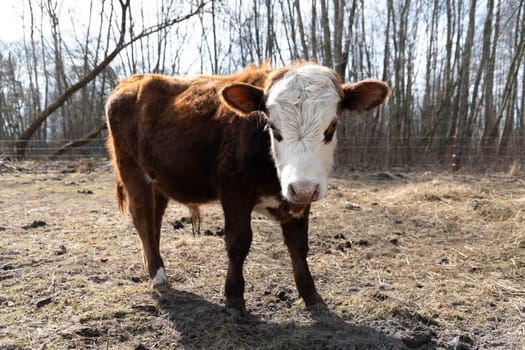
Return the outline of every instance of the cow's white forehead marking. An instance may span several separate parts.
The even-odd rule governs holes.
[[[321,66],[311,65],[297,68],[286,73],[272,85],[269,90],[266,103],[269,108],[277,113],[274,115],[270,114],[270,118],[275,117],[282,119],[289,117],[289,123],[296,122],[297,124],[312,123],[317,121],[319,117],[318,113],[337,104],[341,99],[340,95],[334,82],[334,73],[327,68]]]
[[[267,104],[270,119],[279,129],[287,146],[297,148],[289,151],[302,153],[314,151],[312,147],[317,149],[319,138],[332,120],[336,116],[338,104],[341,98],[334,82],[334,76],[332,71],[322,66],[311,65],[302,67],[288,72],[273,84],[268,93]]]

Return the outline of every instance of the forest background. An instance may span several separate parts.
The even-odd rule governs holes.
[[[362,116],[342,115],[338,138],[337,163],[338,168],[413,166],[483,169],[502,169],[523,164],[525,160],[525,0],[381,0],[377,1],[351,0],[92,0],[14,0],[1,2],[2,17],[9,13],[15,24],[3,20],[0,41],[0,156],[18,158],[60,156],[103,156],[105,135],[104,110],[105,99],[118,80],[132,73],[193,74],[228,74],[250,64],[270,60],[277,68],[297,59],[312,60],[334,69],[348,82],[372,77],[386,81],[393,90],[387,105],[375,112]]]

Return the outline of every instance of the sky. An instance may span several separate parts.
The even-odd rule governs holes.
[[[38,5],[41,1],[30,0],[0,0],[0,45],[24,40],[24,31],[27,40],[29,35],[30,19],[30,12],[28,3],[32,1],[37,41],[40,35],[39,31],[43,29],[45,37],[51,38],[51,31],[49,18],[46,14],[43,18],[44,24],[39,24],[42,19]],[[89,0],[53,0],[58,4],[57,13],[59,17],[59,25],[62,39],[67,42],[73,42],[84,38],[89,21]],[[140,19],[144,16],[144,26],[149,27],[158,23],[157,11],[160,11],[158,2],[150,0],[133,0],[133,17],[140,29]],[[195,73],[200,72],[199,65],[194,63],[198,61],[200,51],[196,50],[188,44],[183,60],[186,62],[184,66],[188,73]],[[92,34],[97,31],[101,9],[99,1],[94,1],[91,20],[91,28]],[[109,13],[109,1],[105,1],[106,13]],[[120,10],[117,3],[114,8],[117,17]],[[119,22],[113,17],[112,26],[118,26]],[[178,6],[177,2],[173,2]]]
[[[0,41],[9,42],[15,41],[23,39],[24,33],[24,26],[30,26],[28,0],[0,0]],[[87,14],[89,10],[89,1],[83,0],[72,1],[67,0],[65,1],[58,1],[59,7],[59,19],[61,31],[69,31],[79,24],[82,24],[82,20],[87,18]],[[39,28],[40,15],[35,7],[35,25]],[[44,30],[50,31],[49,26],[48,19],[44,18],[45,23]],[[37,7],[37,4],[32,5]]]
[[[23,28],[22,23],[21,16],[23,9],[23,2],[19,0],[0,0],[0,40],[5,41],[3,42],[15,41],[23,37]]]
[[[29,0],[0,0],[0,42],[10,42],[23,39],[24,33],[24,21],[26,26],[29,26],[29,9],[28,2],[31,1],[36,5],[40,1]],[[63,40],[72,40],[76,31],[82,38],[83,32],[80,26],[87,26],[90,0],[56,0],[60,7],[59,14],[60,28]],[[191,43],[184,43],[187,45],[184,57],[186,58],[188,69],[187,73],[195,73],[200,72],[200,67],[198,63],[201,53],[196,47],[190,48]],[[134,0],[133,2],[135,11],[144,8],[154,13],[156,9],[155,1],[149,0]],[[366,1],[364,2],[367,13],[378,13],[379,9],[382,5],[384,1]],[[372,27],[379,25],[381,27],[385,25],[380,19],[366,22]],[[44,18],[44,30],[46,37],[50,32],[48,18]],[[418,40],[426,40],[424,31],[420,32]],[[94,11],[100,11],[100,4],[95,0]],[[36,27],[40,28],[39,24],[40,16],[35,14]],[[200,33],[192,32],[193,37],[201,37]],[[418,63],[423,64],[424,60],[422,55]],[[97,17],[94,13],[92,24],[96,21]],[[140,14],[136,13],[133,18],[140,18]],[[152,16],[151,20],[156,20],[155,16]],[[373,37],[369,37],[368,40],[373,40]],[[371,33],[371,28],[367,32]],[[26,35],[29,35],[26,29]],[[92,27],[96,28],[96,24]],[[425,71],[420,69],[417,71]]]

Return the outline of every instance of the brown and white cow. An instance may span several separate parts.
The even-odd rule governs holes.
[[[252,241],[251,214],[254,210],[262,212],[280,223],[291,258],[295,282],[299,293],[308,307],[323,302],[316,290],[307,263],[308,241],[308,219],[311,203],[325,197],[327,190],[327,178],[333,162],[338,116],[342,110],[369,111],[385,102],[390,92],[388,86],[381,81],[369,80],[344,84],[335,72],[325,67],[310,63],[298,63],[279,69],[249,67],[238,73],[225,76],[170,77],[152,74],[133,75],[121,82],[109,96],[106,106],[108,129],[108,146],[116,178],[116,192],[119,209],[124,212],[128,207],[141,240],[145,265],[154,286],[168,282],[159,248],[161,223],[169,198],[195,209],[201,204],[219,200],[225,216],[225,238],[229,264],[225,285],[226,308],[230,313],[241,314],[245,311],[243,265]]]

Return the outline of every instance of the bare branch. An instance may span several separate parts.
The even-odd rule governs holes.
[[[27,128],[21,134],[16,143],[17,156],[23,158],[26,153],[27,143],[46,119],[69,99],[72,95],[98,76],[113,60],[121,51],[135,42],[168,27],[186,20],[197,14],[208,2],[202,2],[191,12],[184,16],[175,18],[154,26],[147,28],[127,42],[125,42],[127,22],[126,21],[127,17],[126,13],[130,4],[130,0],[119,0],[121,7],[121,12],[120,35],[117,43],[112,52],[82,79],[65,90],[63,94],[35,117]]]

